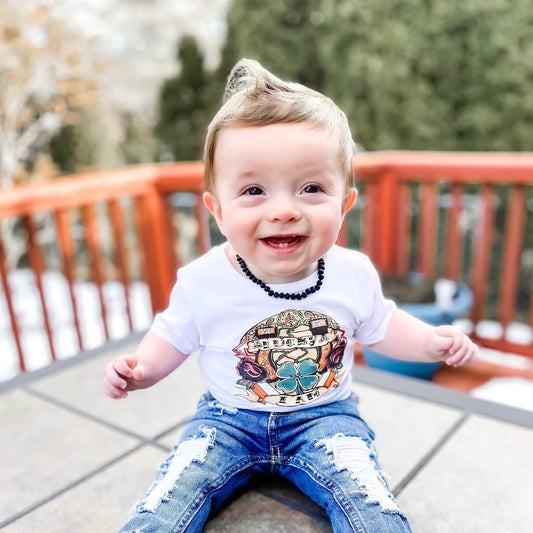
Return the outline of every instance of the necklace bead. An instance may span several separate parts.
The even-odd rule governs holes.
[[[293,293],[277,292],[272,289],[250,271],[244,260],[236,253],[236,259],[241,269],[245,276],[262,289],[270,296],[274,298],[297,300],[305,299],[310,295],[320,290],[323,284],[325,268],[325,261],[323,257],[318,260],[317,281],[315,285],[299,292]]]

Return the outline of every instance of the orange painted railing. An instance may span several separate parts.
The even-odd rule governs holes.
[[[415,269],[429,278],[444,276],[468,283],[473,289],[475,301],[471,319],[476,323],[490,315],[489,280],[494,286],[494,271],[498,276],[497,320],[505,327],[514,320],[533,326],[531,283],[531,261],[526,264],[520,258],[533,254],[533,243],[525,230],[527,223],[531,227],[533,192],[533,154],[396,153],[364,153],[356,157],[355,164],[361,195],[355,215],[359,221],[350,218],[343,239],[362,248],[385,274],[404,273]],[[79,251],[73,236],[76,227],[81,226],[86,250],[86,277],[97,286],[100,318],[105,338],[109,339],[109,314],[103,292],[103,283],[111,277],[121,283],[130,332],[133,328],[128,290],[134,277],[141,277],[148,285],[153,313],[165,307],[181,259],[177,248],[179,228],[176,224],[174,194],[188,192],[194,194],[193,211],[197,221],[196,254],[203,253],[209,246],[209,232],[201,202],[201,162],[130,167],[125,169],[85,174],[64,178],[48,183],[2,190],[0,194],[0,225],[15,219],[25,232],[27,263],[34,275],[51,359],[57,358],[54,333],[49,310],[53,304],[43,287],[42,277],[47,266],[36,226],[37,217],[47,215],[54,225],[62,273],[68,284],[72,314],[79,350],[85,347],[80,325],[74,283],[80,276]],[[7,263],[5,246],[0,238],[0,277],[20,370],[24,372],[26,358],[8,274],[16,267]],[[504,334],[498,339],[477,339],[484,345],[533,357],[533,346],[509,341]],[[101,218],[107,221],[109,243],[102,244]],[[132,272],[132,250],[140,259],[139,273]],[[349,240],[353,227],[361,239],[354,243]],[[526,303],[523,297],[525,283],[527,288]],[[470,227],[463,219],[468,214]],[[132,233],[137,243],[130,244]],[[501,256],[493,256],[501,248]]]
[[[191,192],[195,194],[198,226],[197,239],[197,252],[201,253],[207,250],[209,241],[206,219],[200,212],[201,198],[200,194],[203,166],[199,163],[181,163],[183,164],[139,166],[114,171],[90,173],[61,179],[48,183],[23,186],[2,190],[0,197],[0,224],[13,217],[21,221],[26,233],[28,265],[33,272],[41,306],[44,327],[52,360],[56,359],[56,344],[50,318],[50,307],[54,303],[43,288],[43,276],[46,266],[43,252],[38,242],[38,233],[35,222],[35,216],[44,213],[53,215],[62,271],[67,282],[79,349],[84,350],[74,286],[76,266],[76,253],[72,235],[75,215],[80,218],[85,234],[88,278],[97,286],[102,328],[106,339],[109,339],[109,318],[103,291],[105,278],[103,249],[96,207],[104,206],[111,230],[113,254],[114,277],[119,279],[123,287],[130,332],[133,328],[128,292],[131,276],[125,240],[127,235],[124,199],[132,205],[137,252],[140,256],[141,274],[149,289],[153,313],[165,307],[170,290],[175,280],[175,272],[180,263],[179,255],[175,246],[177,229],[171,221],[170,193]],[[6,251],[3,243],[0,239],[0,276],[21,371],[26,370],[26,358],[21,341],[21,333],[8,278],[8,270],[14,267],[6,264]]]
[[[492,313],[502,327],[502,336],[496,339],[476,338],[479,343],[488,347],[533,356],[533,345],[511,342],[505,336],[505,330],[513,320],[533,326],[533,259],[533,153],[450,153],[384,152],[364,154],[356,159],[356,169],[359,179],[366,184],[362,247],[374,260],[383,273],[402,274],[414,269],[428,278],[442,276],[469,284],[474,292],[474,305],[471,316],[474,325],[491,314],[487,309],[491,296],[498,308]],[[470,215],[470,231],[464,216]],[[495,295],[488,295],[489,287]]]

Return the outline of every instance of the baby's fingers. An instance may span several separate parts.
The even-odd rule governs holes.
[[[104,380],[104,386],[103,384],[104,393],[108,396],[113,399],[121,399],[127,397],[127,391],[122,388],[112,384],[109,380]]]
[[[104,379],[105,382],[110,384],[110,385],[119,389],[125,389],[127,385],[127,380],[122,375],[117,372],[113,363],[114,362],[110,362],[106,367]]]
[[[461,347],[446,359],[446,364],[453,366],[459,366],[464,364],[476,356],[478,352],[478,347],[472,342],[468,339]]]
[[[463,346],[445,359],[446,364],[447,364],[451,366],[458,366],[460,365],[462,360],[466,357],[468,349],[467,345]]]
[[[119,356],[113,360],[111,364],[112,364],[115,371],[119,374],[125,378],[129,378],[133,377],[133,369],[136,363],[132,360],[125,356]]]
[[[131,367],[132,363],[126,356],[119,356],[106,365],[104,375],[104,390],[105,394],[114,399],[124,398],[127,396],[128,382],[133,377],[134,371]]]

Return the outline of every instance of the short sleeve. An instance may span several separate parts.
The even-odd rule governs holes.
[[[369,309],[368,313],[360,323],[355,336],[356,340],[362,344],[368,345],[377,343],[384,339],[388,325],[396,308],[396,304],[392,300],[385,298],[383,294],[379,275],[372,263],[368,260],[367,280],[369,284]]]
[[[163,338],[183,354],[190,354],[199,348],[199,335],[197,326],[192,309],[184,290],[179,281],[179,277],[171,292],[169,304],[165,310],[157,314],[154,319],[151,330]]]

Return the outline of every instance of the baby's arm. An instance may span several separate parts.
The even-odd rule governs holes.
[[[392,317],[383,340],[375,344],[368,346],[373,350],[392,357],[405,360],[432,362],[444,360],[448,365],[457,366],[462,365],[477,355],[478,347],[469,339],[467,335],[456,327],[445,325],[434,327],[397,308]]]
[[[134,354],[126,354],[118,356],[106,366],[104,377],[104,392],[110,397],[116,399],[125,398],[129,391],[150,387],[165,377],[183,363],[187,356],[180,352],[164,339],[151,331],[147,332]]]

